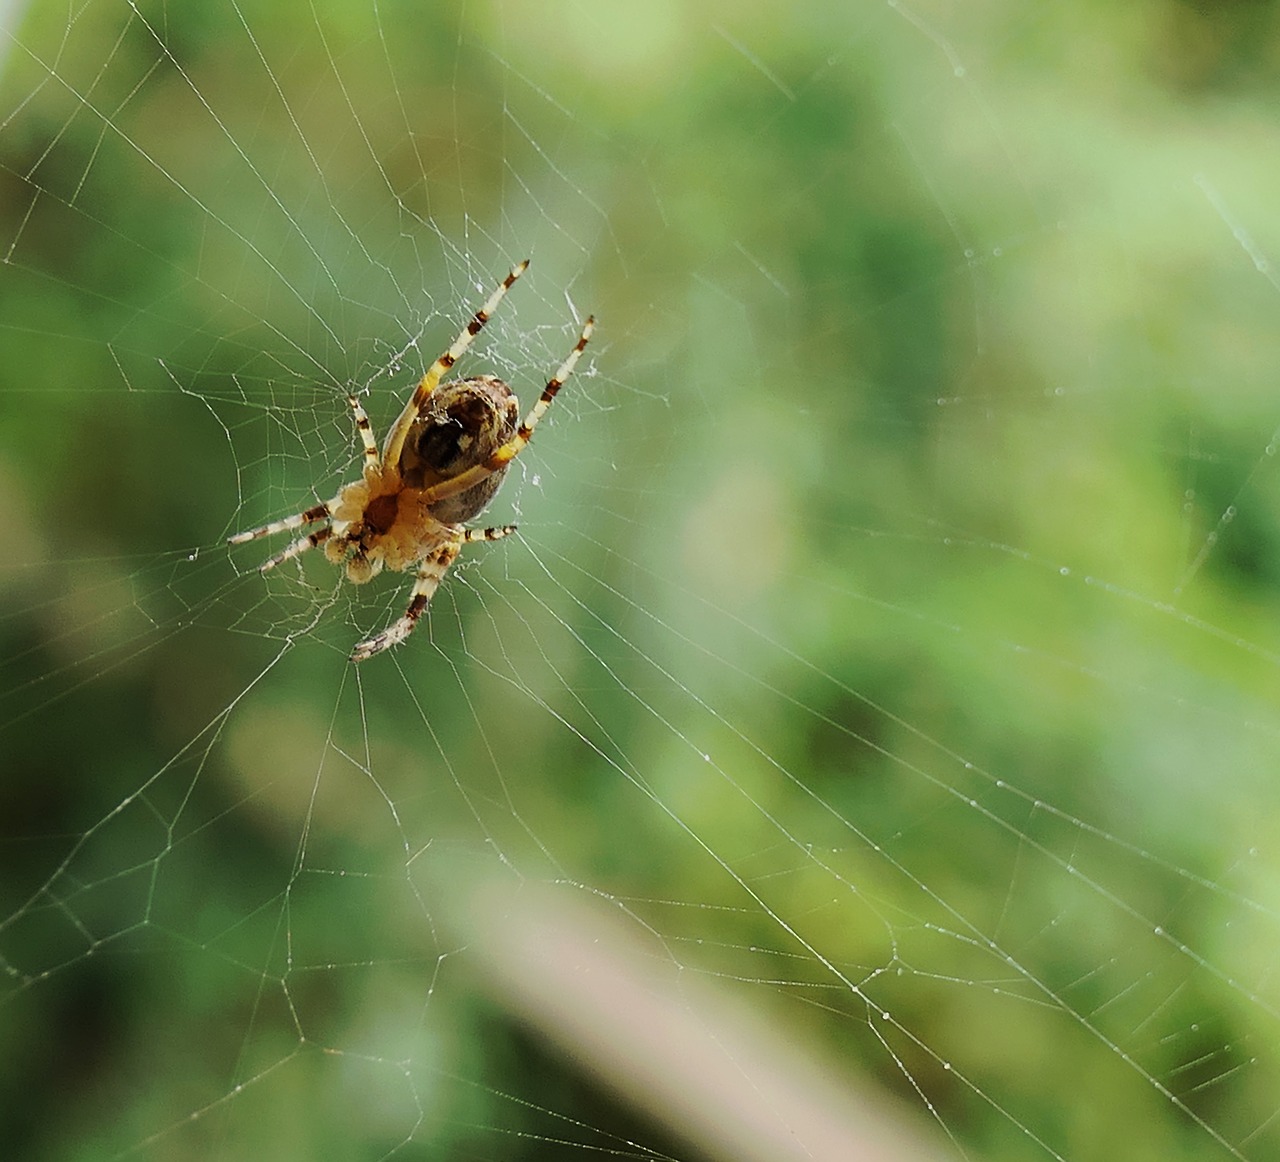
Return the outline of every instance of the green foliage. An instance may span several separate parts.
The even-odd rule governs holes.
[[[0,476],[10,533],[0,567],[3,749],[0,962],[9,974],[3,1016],[6,1137],[27,1156],[554,1157],[596,1148],[583,1126],[656,1142],[564,1063],[480,1009],[413,864],[433,843],[496,852],[521,876],[574,883],[619,902],[693,970],[750,984],[751,1001],[936,1119],[970,1157],[1262,1158],[1276,1151],[1275,741],[1280,505],[1275,459],[1276,298],[1271,4],[917,6],[584,10],[570,5],[139,5],[91,2],[76,12],[36,3],[9,48],[0,90]],[[565,304],[600,315],[597,341],[493,513],[524,532],[450,578],[412,641],[355,673],[349,647],[404,604],[396,578],[352,592],[321,559],[263,578],[225,535],[326,496],[353,472],[347,390],[363,390],[377,430],[504,265],[529,252],[535,263],[473,357],[532,399],[564,349]]]

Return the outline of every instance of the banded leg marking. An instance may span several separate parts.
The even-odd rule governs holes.
[[[330,502],[317,505],[302,512],[229,537],[227,543],[234,544],[244,543],[281,532],[302,527],[302,526],[331,516]]]
[[[423,405],[439,383],[442,377],[466,351],[491,317],[509,289],[530,265],[527,258],[513,268],[450,346],[431,366],[420,382],[388,435],[383,454],[383,463],[389,466],[397,465],[408,431]]]
[[[259,568],[260,572],[266,572],[312,548],[316,547],[329,539],[333,531],[331,526],[327,525],[311,533],[300,537],[279,553],[261,564]]]
[[[412,631],[431,599],[448,569],[458,555],[465,540],[464,535],[446,543],[424,560],[418,571],[408,607],[402,616],[381,632],[357,644],[350,659],[355,662],[363,661],[404,641]]]
[[[465,491],[507,464],[517,456],[529,442],[537,425],[550,406],[556,395],[572,373],[594,329],[594,316],[586,320],[576,345],[546,385],[542,393],[510,441],[496,449],[489,459],[425,490],[422,498],[425,503],[433,503],[437,500]]]
[[[348,395],[348,401],[353,411],[358,434],[362,444],[366,464],[378,462],[378,449],[376,440],[373,434],[371,422],[367,413],[355,395]]]
[[[499,526],[482,529],[465,529],[462,536],[463,543],[473,543],[499,540],[515,532],[518,526],[514,525]]]

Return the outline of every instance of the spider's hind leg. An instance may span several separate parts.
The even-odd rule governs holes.
[[[453,537],[427,557],[419,567],[406,611],[398,620],[381,632],[357,644],[351,656],[352,661],[363,661],[400,643],[408,637],[428,605],[448,569],[456,559],[464,544],[499,540],[515,532],[518,526],[508,525],[481,529],[459,529]]]
[[[294,541],[283,550],[263,563],[259,567],[259,572],[266,572],[308,550],[328,541],[333,531],[331,525],[326,525],[314,532],[303,536]]]
[[[445,543],[424,559],[418,570],[408,607],[402,616],[381,632],[359,643],[351,655],[351,661],[363,661],[398,644],[407,638],[424,612],[445,574],[468,538],[465,531]]]

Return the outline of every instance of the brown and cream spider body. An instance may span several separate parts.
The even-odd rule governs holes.
[[[517,397],[502,380],[488,375],[440,383],[441,378],[465,352],[529,262],[515,266],[449,348],[428,369],[379,450],[368,415],[356,397],[349,397],[363,449],[364,463],[360,478],[343,486],[334,498],[303,512],[230,537],[230,543],[240,543],[317,523],[320,527],[300,537],[259,567],[264,572],[321,544],[328,559],[343,566],[352,583],[365,583],[384,570],[418,569],[407,610],[395,623],[356,646],[350,658],[360,662],[404,640],[412,631],[451,564],[467,543],[497,540],[515,531],[515,525],[470,530],[464,526],[492,501],[512,460],[528,443],[535,428],[575,366],[592,333],[594,319],[587,318],[577,342],[521,423]]]

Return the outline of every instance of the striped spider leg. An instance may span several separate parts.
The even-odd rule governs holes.
[[[355,662],[366,659],[406,639],[465,544],[502,539],[515,530],[515,525],[471,530],[464,525],[486,507],[496,493],[511,461],[519,454],[577,362],[592,333],[594,319],[588,318],[576,343],[523,421],[517,425],[519,406],[513,391],[498,377],[484,375],[440,383],[443,376],[466,351],[528,264],[527,260],[513,268],[446,351],[429,367],[379,449],[367,413],[355,396],[349,397],[363,451],[361,478],[346,485],[331,500],[231,537],[230,543],[240,543],[318,523],[320,527],[302,535],[260,566],[264,572],[321,544],[328,560],[344,566],[349,581],[364,584],[384,568],[400,571],[417,568],[406,614],[380,633],[359,643],[351,656]]]

